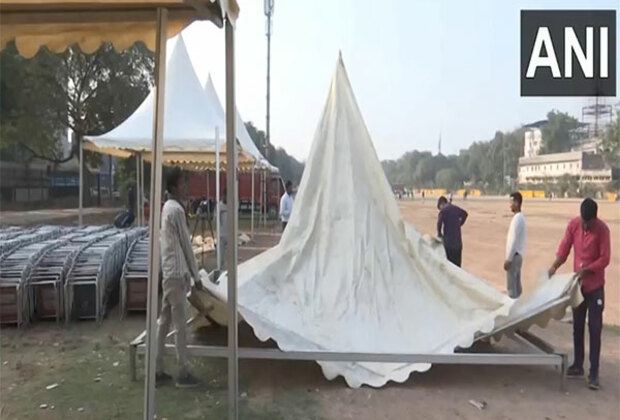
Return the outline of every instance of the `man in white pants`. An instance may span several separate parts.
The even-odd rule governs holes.
[[[514,215],[511,221],[506,242],[506,259],[504,263],[504,268],[507,273],[507,290],[510,297],[514,299],[518,298],[522,294],[521,277],[521,271],[526,245],[526,220],[521,210],[522,204],[522,195],[518,192],[513,192],[510,196],[510,208]]]
[[[161,218],[161,225],[160,238],[163,280],[162,284],[163,292],[162,305],[157,329],[158,349],[156,366],[156,385],[159,386],[173,379],[170,375],[164,371],[164,352],[166,338],[172,324],[176,330],[175,343],[179,370],[176,385],[180,388],[196,387],[202,383],[190,373],[187,348],[186,329],[186,322],[187,294],[190,290],[192,277],[197,288],[201,288],[197,265],[190,239],[185,211],[182,202],[184,191],[182,184],[183,174],[181,168],[175,167],[169,173],[166,180],[166,187],[168,198],[163,207]]]

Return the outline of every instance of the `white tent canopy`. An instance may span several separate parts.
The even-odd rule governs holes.
[[[278,172],[278,168],[270,164],[256,146],[249,134],[242,118],[238,110],[236,110],[236,119],[237,137],[241,147],[244,150],[254,157],[257,168],[266,169],[272,172]],[[217,104],[223,119],[224,111],[216,91],[210,73],[209,75],[204,89],[208,102],[218,103]]]
[[[225,120],[219,104],[211,102],[203,94],[201,85],[193,67],[182,36],[172,40],[172,52],[168,60],[167,67],[164,125],[164,150],[181,152],[186,151],[213,151],[216,147],[216,131],[219,131],[220,150],[225,148]],[[105,134],[86,138],[97,147],[103,149],[118,149],[145,152],[150,150],[152,139],[155,90],[153,90],[131,116],[117,127]]]
[[[216,169],[217,151],[219,149],[222,168],[226,168],[225,143],[226,137],[225,114],[217,96],[213,97],[206,96],[192,64],[182,36],[168,41],[172,51],[167,61],[166,91],[164,121],[164,164],[179,165],[191,170]],[[150,150],[152,139],[154,102],[156,91],[152,90],[135,112],[116,128],[100,136],[86,137],[84,147],[88,150],[124,157],[128,157],[136,153],[141,154],[147,162],[151,160]],[[239,168],[248,169],[259,161],[242,146],[239,151]]]
[[[239,311],[260,339],[274,338],[281,350],[388,353],[450,353],[457,347],[470,345],[476,332],[492,330],[495,317],[508,314],[511,300],[491,286],[459,269],[431,249],[414,230],[409,234],[414,240],[408,240],[398,208],[355,100],[343,63],[339,59],[322,117],[317,129],[290,220],[278,246],[240,265],[238,281]],[[350,386],[357,387],[365,384],[381,386],[390,380],[404,382],[412,371],[422,371],[430,368],[428,364],[399,364],[320,362],[327,378],[343,375]],[[219,285],[206,285],[221,299],[227,299],[226,282],[223,278]]]
[[[486,282],[453,265],[411,226],[404,224],[354,97],[343,63],[339,59],[321,121],[318,126],[290,220],[279,244],[275,247],[240,265],[238,269],[238,309],[260,340],[273,339],[283,351],[356,353],[429,354],[451,354],[458,347],[469,348],[477,334],[491,333],[502,319],[509,322],[563,292],[571,282],[571,276],[558,277],[529,296],[525,296],[519,305]],[[412,372],[430,369],[429,363],[382,363],[322,362],[319,354],[317,358],[328,380],[342,375],[350,386],[381,386],[391,380],[403,383]],[[217,285],[203,279],[203,284],[219,299],[226,300],[228,296],[226,277],[222,277]],[[511,307],[519,309],[513,315]]]

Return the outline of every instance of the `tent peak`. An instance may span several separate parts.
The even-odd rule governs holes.
[[[209,71],[207,79],[204,86],[206,90],[208,87],[212,87],[214,90],[214,84],[211,73]]]

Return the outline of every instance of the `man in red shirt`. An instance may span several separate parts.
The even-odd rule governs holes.
[[[572,246],[574,250],[574,268],[575,276],[579,281],[584,300],[578,307],[573,309],[574,362],[568,369],[567,373],[568,377],[580,377],[584,375],[583,365],[584,357],[584,335],[586,314],[588,314],[588,325],[590,337],[590,373],[588,379],[589,389],[599,390],[598,370],[599,365],[602,324],[602,315],[604,307],[604,287],[605,279],[604,272],[610,261],[610,233],[606,224],[597,217],[597,203],[588,197],[581,203],[580,216],[571,220],[566,229],[565,234],[558,248],[555,261],[549,270],[550,277],[567,260]]]

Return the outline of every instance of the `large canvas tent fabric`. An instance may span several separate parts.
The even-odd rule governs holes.
[[[78,44],[84,52],[91,53],[95,51],[105,42],[111,42],[118,51],[128,48],[138,41],[144,42],[148,48],[155,51],[155,12],[157,8],[165,8],[169,11],[168,36],[172,37],[196,19],[208,19],[221,27],[225,15],[234,22],[238,18],[239,10],[236,0],[195,0],[191,1],[175,0],[0,0],[0,10],[2,18],[2,31],[0,31],[0,48],[4,48],[8,42],[15,41],[20,54],[25,57],[33,57],[43,45],[55,53],[63,52],[70,44]]]
[[[261,340],[273,339],[283,351],[319,351],[357,353],[450,354],[457,348],[470,346],[479,334],[492,333],[499,318],[509,323],[527,311],[538,308],[538,302],[552,298],[534,291],[534,298],[527,295],[515,314],[511,313],[514,301],[490,285],[453,265],[411,226],[404,224],[355,99],[342,60],[339,59],[321,121],[317,129],[290,220],[279,245],[238,266],[238,311]],[[352,388],[363,385],[382,386],[389,381],[404,382],[413,371],[426,371],[431,364],[324,362],[319,361],[325,375],[329,380],[341,375]],[[216,284],[203,280],[210,293],[225,302],[227,298],[227,281],[224,274]],[[570,285],[570,276],[556,278],[551,291],[563,294]]]
[[[225,145],[226,139],[225,115],[217,98],[213,100],[205,95],[190,59],[181,34],[176,39],[170,40],[173,45],[167,65],[166,91],[164,121],[164,164],[184,166],[189,169],[213,169],[216,164],[216,151],[219,143],[220,156],[222,168],[226,167]],[[139,152],[145,160],[151,161],[150,151],[152,139],[153,111],[156,91],[152,90],[135,112],[116,128],[100,136],[87,137],[84,145],[86,149],[123,157]],[[239,158],[239,167],[244,168],[250,167],[255,158],[241,148]]]

